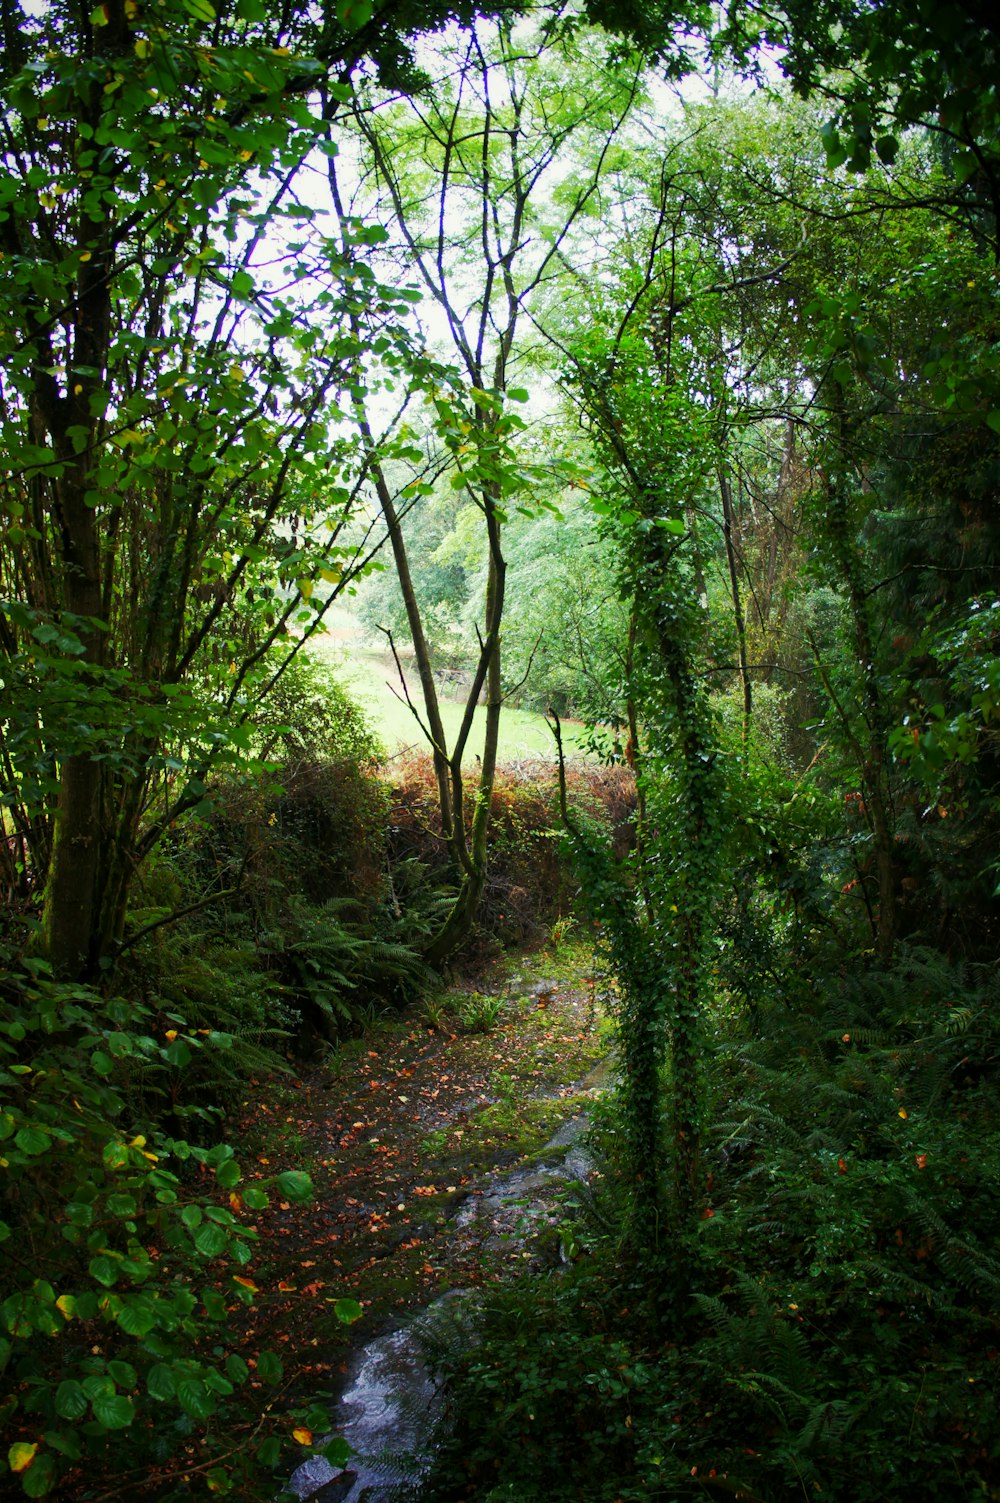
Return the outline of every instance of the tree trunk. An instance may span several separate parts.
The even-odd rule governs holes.
[[[719,468],[719,481],[723,510],[725,544],[737,638],[739,674],[742,691],[743,709],[741,732],[742,757],[746,765],[753,706],[752,686],[749,674],[745,612],[743,608],[734,538],[734,515],[730,482],[724,466]]]

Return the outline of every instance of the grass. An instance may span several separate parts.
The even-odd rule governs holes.
[[[335,676],[361,705],[390,756],[410,748],[426,749],[427,742],[410,708],[404,702],[395,664],[385,651],[366,644],[357,628],[355,619],[346,608],[329,612],[330,632],[313,640],[312,656]],[[502,763],[530,760],[556,761],[553,733],[542,714],[505,706],[501,719],[498,759]],[[440,706],[446,735],[452,742],[461,723],[465,703],[445,697],[446,691],[439,686]],[[466,761],[470,764],[481,748],[485,724],[485,708],[476,708]],[[580,728],[564,724],[564,742],[570,755],[580,755],[579,738]],[[409,689],[423,718],[423,710],[415,671],[407,670]]]

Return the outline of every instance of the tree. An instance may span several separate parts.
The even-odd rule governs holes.
[[[891,166],[899,151],[901,133],[916,125],[929,135],[947,166],[950,182],[938,186],[934,197],[941,212],[960,216],[990,248],[995,260],[1000,251],[997,233],[1000,216],[1000,119],[994,88],[1000,36],[995,17],[977,0],[958,0],[946,5],[909,7],[859,4],[852,0],[830,0],[821,7],[790,0],[776,12],[758,6],[754,0],[741,0],[729,9],[717,43],[744,58],[762,41],[777,50],[782,70],[801,96],[817,95],[833,102],[836,111],[823,130],[829,164],[863,172],[874,159]]]
[[[485,584],[478,653],[460,730],[449,746],[441,719],[423,605],[415,590],[406,542],[383,469],[372,470],[401,586],[423,699],[423,725],[433,756],[444,831],[459,887],[453,911],[427,951],[432,962],[443,962],[468,936],[485,881],[489,811],[503,694],[501,647],[508,570],[501,539],[509,503],[528,503],[529,466],[519,459],[514,438],[523,424],[510,405],[528,396],[515,382],[528,357],[522,341],[538,291],[559,270],[560,258],[574,226],[595,201],[609,155],[640,92],[640,63],[633,57],[613,66],[609,41],[566,23],[557,46],[560,16],[541,13],[523,21],[480,21],[449,38],[425,64],[437,72],[433,90],[401,103],[362,83],[355,92],[353,119],[366,151],[366,172],[378,189],[377,212],[395,225],[397,255],[414,273],[444,320],[447,340],[472,393],[463,413],[451,415],[437,405],[454,484],[481,513]],[[477,700],[486,692],[486,727],[473,798],[468,797],[463,766]]]
[[[302,23],[289,31],[251,2],[219,17],[211,5],[174,3],[154,14],[115,0],[94,10],[63,3],[35,12],[4,5],[3,156],[0,190],[0,345],[5,476],[0,654],[8,704],[1,743],[6,877],[27,898],[45,890],[39,948],[61,974],[92,974],[122,936],[128,885],[135,867],[178,813],[201,802],[209,767],[250,750],[253,708],[367,553],[347,547],[342,531],[366,473],[337,402],[357,366],[360,339],[383,339],[383,367],[406,357],[399,323],[410,301],[372,281],[346,290],[324,247],[306,244],[313,211],[296,196],[295,175],[323,130],[306,96],[327,67],[351,57],[352,34]],[[304,55],[314,42],[326,65]]]

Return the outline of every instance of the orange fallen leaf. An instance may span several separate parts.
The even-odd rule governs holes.
[[[292,1436],[299,1444],[307,1446],[313,1444],[313,1434],[310,1430],[303,1427],[298,1427],[292,1430]]]

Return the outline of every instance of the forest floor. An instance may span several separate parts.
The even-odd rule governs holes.
[[[307,1169],[314,1182],[312,1204],[273,1203],[257,1220],[260,1241],[252,1270],[256,1301],[246,1320],[246,1346],[278,1352],[286,1374],[279,1406],[309,1403],[339,1390],[351,1353],[375,1334],[395,1327],[448,1289],[507,1279],[530,1254],[520,1239],[489,1236],[473,1213],[492,1172],[534,1161],[557,1129],[587,1106],[610,1046],[590,947],[562,942],[529,955],[507,958],[474,983],[458,984],[408,1014],[383,1017],[363,1038],[342,1046],[314,1069],[280,1085],[264,1081],[244,1103],[240,1131],[244,1175],[265,1178],[288,1168]]]

